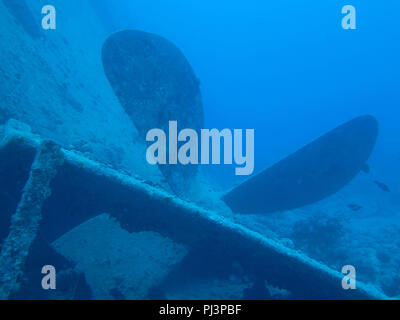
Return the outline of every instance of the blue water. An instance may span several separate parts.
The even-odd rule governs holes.
[[[122,19],[111,26],[111,30],[134,28],[162,35],[176,44],[187,57],[201,81],[207,127],[226,128],[254,128],[256,132],[256,171],[259,171],[339,124],[361,114],[372,114],[379,120],[381,128],[380,138],[374,157],[374,166],[379,167],[381,174],[390,179],[398,166],[399,150],[395,146],[398,139],[397,125],[399,97],[397,91],[399,80],[400,63],[398,59],[400,48],[399,42],[400,22],[397,18],[399,7],[396,1],[387,1],[378,8],[374,2],[351,1],[357,10],[357,30],[342,30],[341,25],[341,8],[348,3],[341,1],[324,2],[306,1],[299,4],[289,0],[276,2],[251,1],[210,1],[192,2],[175,0],[170,2],[124,1],[116,5],[102,1],[107,9],[111,9]],[[232,169],[223,167],[214,169],[214,174],[232,180]]]
[[[390,297],[400,297],[400,279],[398,275],[400,238],[400,150],[399,146],[400,88],[400,2],[389,0],[383,2],[354,0],[342,1],[317,1],[206,0],[198,1],[176,0],[90,0],[79,15],[79,23],[74,23],[74,7],[57,0],[58,25],[53,34],[40,29],[37,11],[45,2],[38,0],[25,7],[13,6],[9,0],[1,0],[6,19],[23,27],[14,31],[7,25],[8,40],[15,34],[19,48],[8,51],[5,41],[0,42],[0,56],[6,63],[0,65],[0,96],[5,103],[0,109],[0,125],[12,118],[29,124],[33,132],[55,140],[63,146],[141,179],[145,184],[170,190],[160,174],[140,163],[142,149],[137,147],[130,115],[121,108],[104,75],[101,60],[101,47],[108,36],[117,31],[135,29],[159,35],[175,44],[187,59],[199,80],[203,103],[205,128],[255,129],[255,175],[337,126],[359,116],[370,114],[380,123],[378,140],[368,163],[370,173],[361,173],[348,185],[333,195],[309,206],[289,211],[260,215],[228,214],[234,221],[301,252],[339,272],[344,264],[355,264],[360,280],[376,287]],[[215,244],[207,241],[197,249],[199,256],[192,254],[185,258],[186,268],[170,275],[172,282],[192,282],[192,287],[183,285],[171,291],[154,285],[146,288],[127,287],[124,278],[137,280],[134,275],[146,274],[146,267],[131,268],[133,242],[151,243],[139,254],[154,262],[153,273],[158,274],[185,251],[177,244],[163,243],[153,234],[146,234],[144,240],[124,231],[139,228],[122,219],[121,226],[103,215],[79,227],[76,222],[105,213],[100,204],[91,207],[90,215],[81,205],[86,203],[86,198],[69,190],[65,182],[65,196],[52,198],[46,210],[62,206],[77,230],[48,245],[38,241],[31,249],[42,253],[39,258],[29,256],[27,274],[28,282],[10,298],[59,298],[154,299],[293,298],[280,288],[264,286],[257,265],[255,275],[246,276],[239,263],[224,260],[217,250],[206,256]],[[205,180],[196,195],[184,197],[218,212],[222,204],[213,200],[250,177],[235,176],[235,165],[208,165],[201,168]],[[35,273],[45,256],[62,268],[60,279],[61,294],[45,294],[35,287],[43,275]],[[356,8],[357,30],[342,29],[342,7],[348,3]],[[65,226],[54,219],[43,224],[49,231],[39,236],[57,238]],[[101,273],[117,260],[117,276],[110,275],[110,287],[105,288],[98,284],[109,277]],[[84,238],[83,255],[79,243],[87,229],[91,231],[90,239],[98,239],[98,246],[88,244]],[[2,203],[10,203],[11,188],[0,186]],[[110,228],[116,233],[102,239],[103,226]],[[113,203],[112,211],[125,210],[123,202]],[[106,257],[96,258],[101,245]],[[0,235],[5,238],[9,229],[2,227]],[[60,177],[57,191],[64,189]],[[116,249],[107,243],[117,240]],[[2,213],[13,210],[10,204]],[[210,258],[214,263],[203,263]],[[34,74],[35,66],[41,70]]]

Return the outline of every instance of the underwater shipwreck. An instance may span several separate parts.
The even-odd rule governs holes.
[[[163,297],[168,297],[168,289],[176,290],[199,277],[204,281],[204,277],[231,271],[234,265],[240,265],[243,272],[290,292],[290,299],[377,299],[386,298],[380,292],[361,283],[357,284],[358,290],[342,290],[342,274],[296,251],[285,247],[242,226],[222,217],[216,212],[209,211],[173,196],[159,188],[154,187],[62,148],[53,142],[44,140],[20,129],[11,122],[5,128],[0,150],[1,178],[1,191],[7,190],[9,198],[17,201],[8,201],[6,210],[2,210],[2,229],[4,240],[0,257],[1,283],[1,298],[6,299],[32,285],[30,281],[38,281],[34,274],[28,274],[51,261],[58,261],[55,264],[71,285],[59,298],[72,299],[77,298],[86,291],[78,286],[89,286],[69,258],[73,257],[84,274],[84,265],[90,266],[91,262],[85,262],[85,252],[78,253],[80,246],[90,248],[86,241],[92,241],[90,234],[85,234],[85,223],[105,222],[101,236],[108,240],[104,233],[117,228],[129,238],[129,234],[136,234],[133,250],[128,256],[122,255],[118,259],[129,259],[129,269],[120,272],[134,272],[135,283],[120,294],[130,298],[142,292],[137,298],[152,298],[151,292],[163,292]],[[116,278],[125,276],[117,273],[102,276],[110,279],[104,283],[98,278],[91,279],[92,290],[107,291],[107,284],[117,283]],[[113,264],[112,258],[107,256],[107,243],[103,243],[103,248],[97,251],[93,263]],[[75,202],[75,215],[66,209],[65,202]],[[196,263],[203,264],[200,274],[196,276]],[[8,224],[8,234],[4,234],[4,221]],[[69,241],[75,242],[73,249],[68,249]],[[111,292],[125,290],[108,287]],[[133,263],[137,263],[144,266],[137,269]],[[81,219],[94,217],[88,222]],[[85,216],[80,216],[79,212],[85,212]]]
[[[12,40],[8,53],[15,70],[2,68],[0,74],[9,83],[1,88],[5,105],[12,106],[3,110],[0,133],[0,299],[290,299],[388,299],[387,295],[372,285],[357,281],[357,290],[343,290],[342,273],[296,249],[249,228],[236,219],[236,215],[251,214],[266,214],[299,208],[315,203],[336,193],[361,172],[373,151],[378,134],[378,124],[373,116],[363,115],[342,124],[277,163],[218,196],[199,191],[203,186],[195,183],[201,174],[195,165],[156,166],[149,169],[144,162],[144,146],[139,143],[151,128],[167,129],[169,120],[176,120],[184,127],[200,130],[204,124],[200,85],[189,63],[177,47],[164,38],[142,31],[124,31],[105,36],[94,34],[98,49],[81,54],[84,61],[96,61],[82,72],[78,60],[78,55],[52,53],[52,63],[44,62],[45,53],[54,49],[54,43],[48,42],[41,53],[36,43],[42,36],[39,31],[32,32],[32,16],[30,25],[18,26],[20,34],[30,29],[29,44]],[[44,265],[53,265],[57,271],[57,290],[43,290],[40,285],[43,276],[40,271]],[[24,8],[10,6],[8,1],[0,1],[0,13],[13,24],[20,24],[19,15],[27,16]],[[14,46],[21,46],[35,59],[32,68],[18,66],[25,61],[15,61]],[[94,137],[90,122],[97,123],[103,136],[94,138],[94,145],[79,136]],[[39,88],[28,84],[39,80],[46,67],[48,72]],[[59,111],[50,112],[48,106],[66,100]],[[99,112],[104,104],[110,106],[107,116]],[[96,69],[94,78],[86,78],[90,68]],[[37,98],[40,90],[49,92],[49,96]],[[68,125],[61,121],[62,116],[72,119]],[[53,40],[71,48],[66,40]],[[17,107],[26,104],[24,112]],[[119,118],[122,127],[114,125]],[[125,169],[128,162],[134,169]],[[25,80],[29,73],[33,80]],[[93,36],[87,31],[87,39]],[[40,72],[32,71],[40,66]]]

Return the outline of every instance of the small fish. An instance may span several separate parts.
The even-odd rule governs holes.
[[[388,186],[385,184],[381,182],[377,181],[373,181],[379,188],[386,192],[391,192]]]
[[[369,165],[365,163],[362,167],[361,170],[362,171],[367,174],[370,173],[370,169]]]
[[[354,203],[350,204],[349,203],[348,208],[349,208],[354,211],[358,211],[362,209],[363,207],[356,204],[352,204]]]

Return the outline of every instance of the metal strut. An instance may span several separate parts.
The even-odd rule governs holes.
[[[28,180],[23,190],[22,196],[15,213],[11,219],[10,231],[2,246],[0,254],[0,273],[2,276],[0,279],[0,299],[7,299],[11,293],[19,289],[21,279],[24,273],[24,266],[31,246],[36,237],[42,217],[42,207],[44,202],[51,194],[50,184],[57,172],[58,167],[62,165],[64,158],[59,146],[53,142],[49,141],[43,141],[39,147],[32,165]]]

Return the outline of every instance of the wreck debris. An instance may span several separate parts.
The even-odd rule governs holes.
[[[29,177],[23,191],[22,197],[18,205],[16,212],[12,217],[10,231],[2,246],[0,257],[0,269],[2,276],[0,279],[0,299],[7,299],[11,292],[18,290],[20,284],[20,280],[24,273],[24,265],[29,253],[29,250],[37,234],[40,222],[42,218],[42,207],[44,202],[51,194],[50,184],[57,172],[57,168],[63,163],[63,157],[59,146],[50,141],[43,141],[40,145],[36,156],[33,162]]]
[[[73,152],[65,150],[50,142],[43,142],[39,138],[14,131],[12,135],[6,132],[0,150],[11,145],[18,146],[22,149],[39,148],[29,175],[7,237],[0,254],[1,285],[0,298],[7,299],[13,290],[18,289],[21,278],[26,270],[24,263],[31,245],[37,234],[40,221],[40,232],[48,236],[45,240],[51,243],[61,235],[102,212],[107,212],[120,223],[121,227],[129,232],[153,231],[187,247],[189,251],[186,257],[170,271],[162,282],[167,288],[169,282],[179,270],[194,271],[188,268],[193,260],[189,257],[201,257],[202,261],[212,260],[222,256],[225,262],[231,264],[236,261],[241,265],[243,272],[249,275],[255,274],[272,285],[289,291],[292,298],[313,299],[388,299],[376,288],[357,282],[357,290],[343,290],[341,284],[342,274],[311,258],[230,220],[218,213],[201,208],[194,204],[180,199],[157,187],[148,185],[134,178],[123,174]],[[80,207],[79,217],[69,215],[65,203],[58,201],[67,195],[67,201],[76,201]],[[42,257],[44,264],[49,264],[48,257]],[[213,267],[212,262],[205,267]]]

